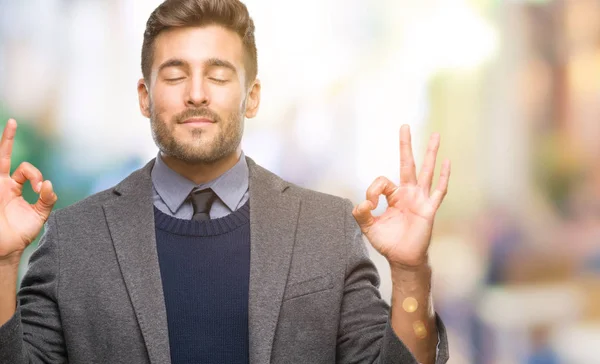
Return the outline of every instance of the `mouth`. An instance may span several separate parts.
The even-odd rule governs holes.
[[[202,125],[211,124],[215,122],[211,119],[199,117],[201,118],[194,117],[196,118],[190,118],[183,121],[182,124],[190,125],[194,126],[195,125]]]

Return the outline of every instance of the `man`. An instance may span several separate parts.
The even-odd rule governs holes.
[[[433,309],[430,289],[431,273],[426,256],[435,215],[446,193],[450,169],[449,162],[444,162],[438,186],[430,193],[439,139],[435,134],[430,140],[424,164],[417,180],[408,127],[400,128],[400,186],[381,176],[367,189],[366,200],[353,209],[349,201],[297,187],[280,179],[244,156],[240,146],[245,118],[255,117],[260,101],[254,26],[245,6],[237,0],[167,0],[152,13],[147,24],[142,51],[142,79],[137,83],[141,112],[150,119],[153,133],[160,155],[113,188],[99,193],[69,207],[50,213],[57,198],[51,185],[33,165],[23,163],[9,176],[12,145],[17,123],[9,119],[0,146],[0,363],[417,363],[444,363],[448,359],[446,334]],[[390,262],[393,284],[392,308],[379,297],[377,273],[364,248],[361,231]],[[17,265],[24,249],[37,235],[46,221],[46,230],[32,258],[17,299],[16,292]],[[28,179],[40,197],[33,206],[21,198],[22,186]],[[371,215],[382,193],[390,205],[381,217]]]

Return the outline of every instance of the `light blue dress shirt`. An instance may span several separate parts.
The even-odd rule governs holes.
[[[187,199],[191,191],[195,188],[211,188],[218,197],[211,206],[210,215],[211,219],[223,217],[235,211],[246,203],[249,197],[248,182],[250,172],[243,152],[238,161],[233,167],[217,178],[206,183],[198,185],[179,174],[166,165],[159,153],[156,158],[151,174],[153,186],[153,200],[154,206],[164,213],[180,219],[192,219],[193,209],[191,202]]]

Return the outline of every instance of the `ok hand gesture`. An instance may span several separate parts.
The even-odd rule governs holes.
[[[450,163],[447,159],[442,165],[440,178],[436,188],[431,192],[432,182],[440,140],[438,134],[433,134],[430,139],[424,162],[417,179],[412,151],[410,131],[408,125],[403,125],[400,131],[400,182],[398,186],[385,177],[379,177],[371,184],[366,193],[366,200],[356,206],[352,212],[362,231],[377,251],[387,258],[392,268],[396,267],[406,269],[416,268],[427,262],[427,253],[430,241],[435,215],[447,191],[450,173]],[[377,207],[379,197],[382,193],[386,197],[388,206],[385,212],[380,216],[373,216],[372,211]]]
[[[11,156],[17,125],[15,119],[9,119],[0,140],[0,262],[7,261],[18,261],[23,251],[37,236],[48,218],[57,198],[50,181],[44,181],[42,174],[37,168],[26,162],[22,163],[10,176]],[[30,204],[22,197],[23,187],[28,179],[31,183],[34,191],[39,194],[39,198],[35,204]]]

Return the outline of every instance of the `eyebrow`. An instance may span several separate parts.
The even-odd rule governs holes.
[[[204,62],[207,67],[221,67],[226,68],[230,70],[235,73],[237,73],[236,67],[230,62],[222,59],[216,58],[211,58]]]
[[[218,58],[210,58],[204,62],[206,67],[221,67],[226,68],[230,70],[235,73],[237,73],[235,66],[231,62]],[[158,72],[161,72],[163,69],[171,67],[188,67],[188,62],[181,59],[173,58],[175,59],[170,59],[162,63],[159,67]]]
[[[159,67],[158,72],[161,72],[163,69],[171,67],[183,67],[189,65],[184,61],[180,59],[169,59],[161,64]]]

